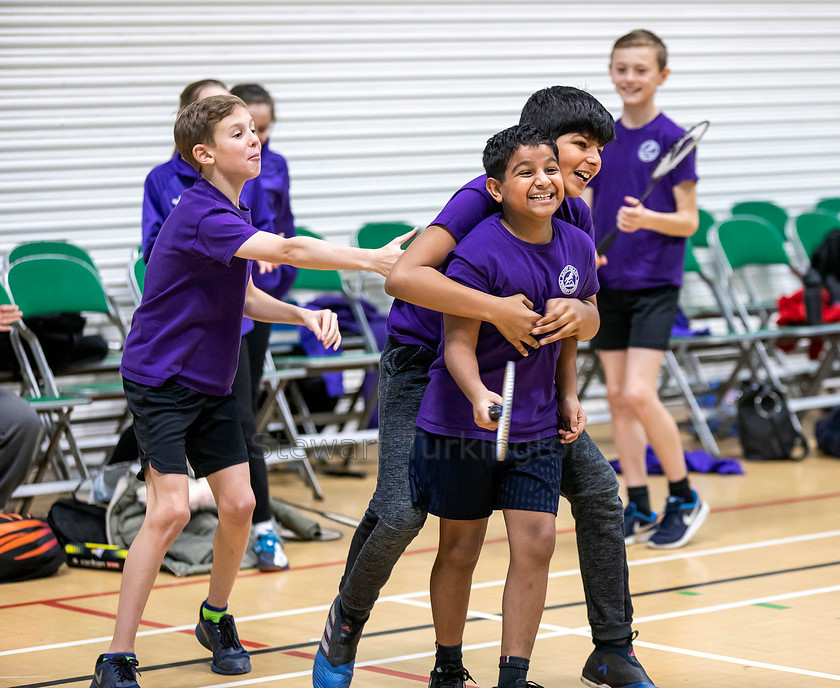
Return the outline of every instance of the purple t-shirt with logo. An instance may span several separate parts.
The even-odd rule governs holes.
[[[542,311],[547,300],[554,298],[588,298],[598,291],[594,244],[584,231],[553,217],[553,238],[548,244],[532,244],[518,239],[503,226],[499,214],[483,221],[462,240],[449,256],[446,275],[452,279],[480,291],[502,297],[521,293],[533,302],[535,311]],[[506,362],[515,360],[516,374],[511,421],[510,440],[514,442],[530,441],[551,436],[557,432],[557,405],[555,387],[555,372],[562,341],[539,347],[524,358],[491,324],[481,323],[476,353],[481,378],[488,389],[501,393]],[[430,432],[448,436],[493,440],[496,432],[483,429],[474,424],[472,406],[445,366],[442,341],[438,348],[438,357],[429,369],[430,380],[417,419],[417,425]]]
[[[156,387],[171,379],[186,387],[202,393],[218,396],[229,395],[238,360],[245,293],[251,269],[250,262],[234,255],[246,240],[259,231],[250,224],[250,211],[235,207],[227,197],[202,178],[190,189],[186,190],[161,227],[147,269],[142,302],[134,314],[122,357],[121,374],[134,382]]]
[[[494,200],[486,188],[486,174],[469,182],[456,192],[431,224],[440,225],[446,228],[459,243],[484,219],[501,212],[501,205]],[[442,322],[440,313],[396,299],[393,304],[387,320],[387,333],[404,345],[421,345],[435,352],[442,337]],[[556,217],[582,230],[592,239],[594,232],[591,214],[585,202],[578,198],[566,198],[555,213]]]
[[[686,131],[661,113],[654,120],[639,129],[629,129],[619,120],[615,126],[616,139],[603,150],[601,171],[588,185],[594,192],[593,210],[596,245],[615,228],[616,216],[625,196],[640,197],[650,184],[651,174],[661,158]],[[685,238],[668,236],[651,230],[640,229],[633,233],[620,232],[607,253],[608,263],[599,269],[599,279],[602,287],[619,290],[632,290],[671,285],[681,286],[685,256]],[[645,207],[658,212],[669,213],[677,211],[672,188],[683,181],[697,181],[695,152],[691,152],[678,166],[658,183],[644,202]]]

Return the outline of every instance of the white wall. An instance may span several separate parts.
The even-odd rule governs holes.
[[[547,85],[566,84],[590,89],[618,116],[620,105],[605,74],[609,50],[614,38],[638,26],[656,31],[669,43],[672,76],[661,92],[659,104],[682,125],[708,118],[713,124],[699,152],[700,205],[721,214],[738,199],[774,199],[796,214],[821,197],[840,193],[840,2],[676,1],[566,3],[499,1],[444,3],[362,0],[252,2],[129,0],[4,1],[0,12],[0,253],[19,241],[35,238],[68,238],[90,249],[114,292],[126,299],[124,268],[131,247],[138,243],[143,178],[150,168],[170,157],[177,96],[184,84],[200,78],[262,82],[277,98],[279,119],[271,143],[290,160],[294,209],[298,223],[343,242],[362,222],[381,218],[426,224],[459,185],[480,172],[480,154],[487,136],[514,122],[528,94]]]

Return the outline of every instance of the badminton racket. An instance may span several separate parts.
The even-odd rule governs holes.
[[[710,126],[709,121],[702,121],[689,129],[658,162],[651,175],[651,181],[646,191],[638,200],[637,205],[641,205],[662,178],[667,174],[675,169],[679,163],[683,161],[696,147]],[[597,247],[598,254],[603,255],[610,247],[620,231],[615,227],[603,240]]]
[[[506,457],[509,438],[510,426],[513,404],[513,392],[515,372],[515,365],[514,361],[507,361],[505,369],[502,397],[504,404],[491,406],[489,412],[491,420],[498,421],[496,441],[496,453],[498,461],[503,461]]]

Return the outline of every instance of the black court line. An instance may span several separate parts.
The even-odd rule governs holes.
[[[824,563],[719,579],[696,583],[633,593],[634,598],[742,581],[819,569],[840,565],[840,561]],[[9,688],[44,688],[91,680],[93,675],[86,675],[43,682],[17,685]],[[372,638],[432,629],[434,624],[428,623],[367,633],[363,634],[365,638]],[[319,641],[308,642],[258,649],[249,652],[251,656],[296,650],[311,647],[317,647]],[[202,664],[209,664],[209,658],[204,657],[200,659],[187,660],[143,667],[142,673]],[[586,605],[584,600],[547,606],[543,610],[555,610]],[[467,623],[487,621],[483,618],[467,618]]]

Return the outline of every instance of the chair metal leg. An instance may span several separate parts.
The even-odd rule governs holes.
[[[696,431],[705,450],[713,456],[717,457],[721,455],[720,450],[709,427],[704,414],[698,403],[676,358],[672,351],[665,351],[665,362],[669,373],[680,388]]]

